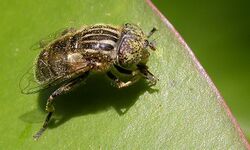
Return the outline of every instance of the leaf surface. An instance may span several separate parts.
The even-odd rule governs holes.
[[[30,0],[20,1],[9,0],[11,1],[3,1],[0,7],[1,12],[0,35],[1,62],[0,85],[1,92],[0,129],[0,149],[11,149],[167,149],[205,149],[246,149],[248,145],[242,133],[220,95],[207,75],[195,58],[192,52],[167,20],[155,12],[156,11],[149,1],[131,0],[114,1],[80,0],[62,1],[58,0],[34,1]],[[56,114],[48,129],[38,142],[32,140],[32,136],[41,126],[46,114],[44,110],[46,101],[51,91],[47,91],[31,95],[21,95],[18,85],[20,78],[34,59],[39,54],[39,50],[29,50],[32,45],[44,37],[64,28],[101,23],[120,25],[128,22],[140,25],[145,32],[149,32],[154,26],[159,30],[153,37],[157,43],[157,51],[152,53],[148,64],[150,69],[160,80],[156,86],[149,88],[145,82],[141,81],[133,86],[126,89],[119,90],[111,86],[109,81],[105,77],[100,75],[92,76],[87,80],[85,85],[66,95],[59,97],[56,101]]]

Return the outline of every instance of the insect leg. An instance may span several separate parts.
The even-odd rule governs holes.
[[[155,85],[159,79],[157,78],[149,71],[147,66],[143,64],[139,64],[137,65],[138,69],[142,75],[144,77],[149,81],[150,85],[151,86]]]
[[[126,82],[124,82],[117,78],[113,73],[109,71],[108,73],[107,71],[107,76],[112,80],[114,81],[116,87],[121,88],[127,87],[133,84],[138,81],[141,77],[138,73],[134,73],[134,74],[130,80]]]
[[[119,71],[121,73],[129,75],[133,75],[132,74],[133,71],[125,69],[117,65],[114,65],[114,66],[118,72]]]
[[[51,117],[55,110],[53,104],[54,101],[57,96],[64,94],[70,91],[80,85],[84,79],[88,76],[89,72],[87,72],[81,76],[78,77],[72,80],[58,88],[58,89],[51,94],[47,101],[46,107],[46,111],[48,111],[48,113],[42,127],[33,137],[36,140],[38,140],[40,136],[41,136],[48,126],[49,120],[50,122]]]
[[[130,75],[134,76],[138,76],[140,75],[147,79],[148,81],[149,79],[150,85],[150,86],[155,85],[159,79],[157,78],[149,71],[147,66],[143,64],[138,64],[137,66],[137,70],[134,71],[128,70],[117,65],[114,65],[114,66],[117,70],[118,71],[121,73]],[[134,77],[132,77],[131,81],[133,81],[135,82],[131,83],[132,84],[137,81],[138,81],[138,80],[134,81]],[[128,81],[129,83],[131,82],[129,81]],[[113,80],[115,81],[114,78]],[[117,78],[116,79],[117,81]]]

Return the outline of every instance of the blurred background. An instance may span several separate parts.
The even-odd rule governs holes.
[[[246,0],[231,1],[225,0],[212,0],[208,1],[204,0],[190,0],[186,1],[182,0],[152,0],[153,2],[158,8],[169,20],[174,26],[194,52],[197,57],[223,96],[244,132],[250,142],[250,11],[249,7],[250,1]]]

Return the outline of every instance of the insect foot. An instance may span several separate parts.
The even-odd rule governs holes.
[[[155,84],[160,80],[154,76],[152,76],[147,80],[149,81],[148,85],[151,86],[157,85]]]

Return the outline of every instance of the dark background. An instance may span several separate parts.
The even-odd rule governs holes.
[[[244,0],[232,1],[228,0],[212,0],[208,1],[204,0],[191,0],[187,1],[181,0],[153,0],[153,2],[158,8],[169,20],[183,37],[194,52],[197,57],[216,85],[228,104],[248,139],[250,141],[250,0]]]

